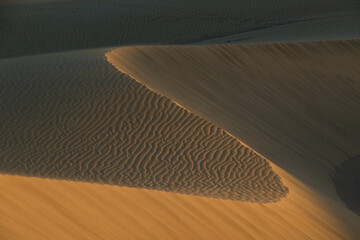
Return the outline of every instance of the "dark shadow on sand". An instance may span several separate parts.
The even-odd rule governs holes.
[[[348,208],[360,216],[360,156],[359,156],[346,160],[341,166],[336,169],[336,174],[334,180],[337,192],[342,200],[344,201]]]

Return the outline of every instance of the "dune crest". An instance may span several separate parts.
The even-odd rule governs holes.
[[[287,213],[296,213],[298,219],[302,219],[312,227],[324,220],[339,221],[348,226],[348,233],[353,233],[352,237],[331,236],[333,229],[338,228],[339,223],[329,227],[322,226],[318,229],[322,235],[309,239],[356,239],[359,234],[359,217],[346,207],[337,194],[332,177],[336,167],[349,157],[358,155],[360,138],[360,94],[359,67],[360,63],[359,40],[350,41],[333,41],[298,43],[287,43],[248,45],[182,46],[152,46],[122,47],[107,53],[107,58],[118,70],[127,74],[155,91],[167,96],[193,112],[214,122],[240,139],[272,161],[272,166],[289,188],[290,194],[278,204],[286,204],[282,217],[288,219]],[[325,210],[329,215],[321,220],[314,216]],[[311,235],[315,231],[303,225],[299,228]],[[311,213],[305,213],[303,209],[310,209]]]
[[[335,166],[339,166],[343,161],[360,153],[360,107],[360,69],[360,40],[352,41],[340,41],[241,45],[187,46],[122,47],[107,54],[108,60],[122,72],[126,73],[152,89],[172,99],[193,112],[215,123],[285,170],[306,183],[331,196],[336,196],[334,189],[327,188],[329,184],[333,185],[331,177]]]
[[[285,196],[289,190],[282,184],[280,177],[273,172],[267,160],[214,124],[195,115],[166,98],[151,91],[139,83],[125,75],[120,73],[103,59],[93,62],[94,70],[86,70],[86,64],[80,65],[69,59],[72,54],[64,54],[57,60],[51,60],[51,56],[30,57],[23,59],[4,60],[4,66],[10,74],[0,80],[1,89],[6,89],[1,102],[0,159],[0,169],[1,173],[93,182],[159,190],[235,200],[255,202],[274,202]],[[23,71],[51,72],[50,78],[34,76],[28,79],[19,75],[10,68],[16,67],[16,63],[21,63]],[[53,61],[53,65],[46,64],[45,60]],[[65,73],[55,71],[59,69],[66,69]]]
[[[272,168],[290,190],[286,197],[273,204],[253,203],[210,198],[160,191],[39,178],[0,175],[0,236],[4,239],[25,239],[31,236],[35,239],[88,239],[95,238],[118,239],[185,239],[255,239],[324,239],[356,239],[360,234],[359,217],[347,209],[337,196],[330,178],[330,168],[316,162],[320,158],[310,151],[298,151],[293,141],[283,141],[290,150],[279,148],[279,135],[270,135],[273,140],[269,145],[267,135],[262,133],[262,138],[255,138],[259,149],[271,148],[273,162],[287,162],[290,170],[295,167],[299,172],[301,179],[270,162]],[[74,169],[80,169],[88,176],[102,175],[110,172],[91,172],[91,167],[97,167],[94,158],[85,154],[96,152],[86,143],[108,141],[114,132],[107,130],[113,119],[107,116],[117,116],[116,101],[111,101],[112,93],[118,96],[130,96],[139,84],[110,66],[103,55],[110,49],[101,49],[0,60],[1,71],[0,76],[2,87],[0,97],[0,108],[2,143],[1,148],[2,160],[10,161],[11,169],[7,168],[7,172],[16,171],[33,175],[40,173],[37,158],[52,160],[50,150],[74,150],[65,152],[73,157],[64,168],[57,169],[56,160],[46,175],[60,173],[69,177]],[[234,128],[231,134],[249,139],[250,134],[240,134],[239,130],[248,129],[255,136],[269,127],[274,132],[276,121],[260,121],[260,113],[270,114],[278,104],[284,103],[294,109],[292,100],[270,105],[263,101],[254,101],[255,93],[249,90],[250,83],[264,78],[257,79],[255,73],[267,76],[272,67],[265,68],[265,74],[255,65],[256,72],[249,72],[251,81],[240,86],[253,96],[248,100],[237,88],[242,81],[233,78],[230,85],[242,101],[231,101],[229,106],[250,113],[252,125],[239,116],[235,117],[226,111],[228,104],[221,98],[233,91],[221,91],[213,78],[212,84],[217,90],[211,99],[213,105],[219,104],[223,110],[220,114],[209,106],[200,109],[218,114],[226,129]],[[353,48],[337,47],[333,58],[325,57],[328,61],[339,60],[343,67],[356,75],[357,55]],[[261,49],[257,56],[252,53],[245,63],[252,59],[264,67],[261,59],[266,60],[268,56],[274,56],[278,50],[265,54]],[[190,80],[190,92],[177,87],[178,93],[194,93],[197,86],[191,77],[199,75],[187,75],[187,79],[180,75],[184,84]],[[281,129],[289,127],[282,117],[293,115],[287,108],[286,114],[276,111]],[[168,86],[162,81],[169,78],[174,69],[166,68],[164,78],[154,78],[163,86],[172,89],[174,85]],[[352,107],[351,121],[347,122],[347,130],[356,127],[356,108]],[[113,157],[111,149],[100,148],[98,156]],[[270,62],[280,67],[271,74],[284,72],[284,66],[275,61],[282,58],[277,57]],[[51,144],[65,136],[72,136],[63,146]],[[316,124],[312,137],[307,140],[313,143],[318,141]],[[204,63],[212,59],[217,63],[208,67],[223,67],[217,59],[206,57]],[[325,188],[322,192],[304,181],[304,176],[315,185]],[[351,100],[357,91],[355,85],[350,85],[352,90],[347,95]],[[265,91],[275,83],[265,79],[268,85],[258,85]],[[341,119],[350,107],[344,107],[344,101],[340,101],[343,115],[338,115]],[[195,64],[196,69],[202,76],[205,65]],[[341,69],[332,68],[330,73],[341,77]],[[79,121],[79,115],[87,115],[93,121]],[[103,99],[104,109],[99,108],[93,101]],[[297,72],[299,77],[314,75],[302,70]],[[133,87],[124,92],[119,87],[126,83]],[[337,157],[338,148],[328,148],[329,153]],[[348,146],[351,151],[356,151],[356,140]],[[303,58],[301,66],[309,66],[309,58]],[[93,134],[94,138],[78,133],[109,133],[105,134]],[[80,156],[89,160],[82,163],[75,160]],[[104,163],[103,170],[110,170],[105,160],[96,163]],[[175,70],[184,63],[178,57]],[[259,111],[251,103],[267,107]],[[272,95],[268,92],[263,95],[268,102]],[[204,103],[193,101],[190,94],[187,99],[194,104]],[[312,57],[316,53],[313,49],[307,57]],[[56,111],[52,106],[58,106],[63,112]],[[24,136],[28,141],[24,142],[17,134]],[[33,147],[32,153],[23,143]],[[303,163],[312,159],[310,167]],[[237,59],[231,56],[226,63]],[[32,163],[21,160],[36,159]],[[335,103],[326,97],[332,107]],[[130,123],[136,123],[136,118],[130,119]],[[288,67],[287,74],[295,70]],[[201,81],[202,87],[210,85]],[[132,57],[126,60],[131,65]],[[225,125],[234,120],[234,125]],[[168,58],[163,58],[166,62],[171,63]],[[322,64],[312,64],[313,68]],[[215,53],[220,51],[212,47]],[[56,155],[57,159],[61,159],[61,155]],[[192,54],[197,53],[193,47]],[[11,154],[22,157],[18,159]],[[85,175],[77,175],[80,179]],[[303,131],[301,136],[308,132]]]

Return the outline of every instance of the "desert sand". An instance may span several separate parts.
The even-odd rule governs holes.
[[[285,196],[288,190],[282,183],[280,177],[272,171],[267,160],[214,124],[195,115],[166,98],[157,94],[118,71],[107,62],[102,50],[95,50],[10,59],[1,61],[6,75],[1,82],[1,89],[6,89],[1,97],[1,126],[0,145],[2,149],[0,166],[1,172],[11,174],[103,183],[209,196],[219,198],[259,202],[274,202]],[[15,71],[20,65],[23,71]]]
[[[246,45],[155,47],[141,47],[121,48],[107,54],[109,60],[121,71],[129,74],[154,90],[160,92],[207,119],[211,120],[244,141],[280,167],[298,178],[304,183],[336,200],[338,194],[334,190],[334,184],[337,180],[347,178],[346,183],[337,183],[339,193],[347,193],[340,195],[352,209],[358,209],[357,176],[358,164],[354,163],[342,167],[339,175],[336,170],[344,161],[359,155],[360,126],[359,103],[360,99],[359,64],[360,46],[359,41],[332,41],[326,42],[270,44],[260,45]]]
[[[187,44],[208,40],[212,43],[236,42],[240,43],[292,41],[306,41],[340,39],[360,39],[360,2],[356,0],[298,0],[294,1],[284,0],[175,0],[89,0],[85,1],[63,0],[0,0],[0,58],[84,49],[124,45]],[[226,39],[213,40],[222,37]]]
[[[272,105],[276,114],[268,116],[272,121],[256,114],[267,114],[265,100],[270,101],[280,95],[270,89],[280,84],[274,80],[287,81],[284,77],[263,78],[275,74],[289,74],[292,85],[285,85],[284,92],[290,87],[308,84],[317,84],[325,76],[345,76],[343,90],[347,89],[346,98],[341,93],[341,107],[337,108],[332,101],[338,100],[324,84],[324,95],[310,94],[315,103],[324,97],[333,108],[342,112],[338,120],[322,115],[325,119],[334,121],[334,125],[350,121],[340,132],[328,132],[330,139],[347,130],[358,129],[356,98],[351,95],[357,93],[357,66],[356,42],[325,42],[304,44],[184,47],[133,47],[114,50],[104,49],[52,54],[1,60],[2,72],[2,107],[1,152],[2,156],[1,195],[1,234],[4,239],[72,239],[76,238],[133,239],[353,239],[360,235],[359,216],[349,210],[336,193],[331,177],[333,166],[341,162],[337,149],[318,139],[317,127],[306,132],[292,122],[290,109],[301,114],[303,99],[309,98],[305,90],[302,98],[294,94],[281,95],[290,108],[283,109],[282,101]],[[334,57],[324,56],[322,64],[307,65],[310,57],[315,64],[318,60],[312,51],[300,51],[292,61],[288,60],[282,48],[311,48],[316,43],[322,57],[321,47],[332,46]],[[356,153],[356,131],[353,131],[355,139],[336,138],[338,146],[346,146],[349,155]],[[269,132],[257,140],[257,131],[240,117],[240,108],[256,127],[261,122]],[[204,93],[196,92],[195,77],[198,84],[217,88],[216,95],[205,98],[209,88],[203,87]],[[172,161],[166,159],[176,159],[173,149],[189,149],[188,159]],[[252,140],[247,136],[253,136],[262,155],[248,147],[239,139],[245,139],[248,145]],[[220,89],[214,78],[227,85],[229,80],[236,94]],[[342,72],[328,72],[334,60],[343,65]],[[261,167],[247,173],[247,159],[251,164],[255,159]],[[332,158],[323,158],[316,155],[318,149],[326,148]],[[279,71],[268,56],[273,56],[287,71]],[[285,128],[290,135],[291,129],[298,134],[282,139],[280,132]],[[247,86],[248,92],[254,99],[247,100],[244,91],[237,91],[236,86],[243,88]],[[195,178],[203,169],[212,169],[199,181]],[[178,174],[183,166],[194,173],[187,174],[196,179],[186,178],[186,172]],[[310,78],[303,78],[311,70],[317,67],[319,72]],[[248,49],[253,53],[253,63],[242,53]],[[276,195],[267,204],[263,197],[272,192]],[[233,63],[232,70],[225,68],[224,57]],[[303,143],[309,140],[315,150],[311,153]],[[236,149],[249,149],[246,155],[236,155]],[[265,91],[250,91],[251,82]],[[231,114],[239,114],[236,118],[237,124],[231,124]],[[253,77],[247,83],[244,68]],[[242,107],[250,102],[260,106],[250,108]],[[136,137],[133,141],[126,140],[132,131]],[[162,144],[158,131],[167,136]],[[315,124],[318,115],[308,115]],[[124,163],[128,163],[129,174],[123,170]],[[121,186],[105,186],[96,183],[116,184]],[[190,146],[183,145],[180,139],[186,139]],[[225,53],[234,53],[236,57],[229,58]],[[237,65],[241,58],[246,68]],[[232,170],[225,171],[221,166],[230,166]],[[230,200],[233,193],[240,201]],[[271,181],[262,181],[269,173]],[[127,74],[122,73],[110,64],[107,60]],[[217,68],[225,75],[216,76]],[[231,162],[229,156],[240,156]],[[197,159],[205,159],[196,167]],[[325,109],[332,116],[339,114]],[[240,185],[247,182],[250,189]],[[255,81],[263,81],[267,88]],[[130,152],[137,147],[144,150]],[[148,167],[146,159],[153,159]],[[208,56],[217,52],[217,58]],[[281,126],[271,126],[279,121]],[[154,148],[151,143],[162,145]],[[339,90],[342,85],[338,85],[334,91]],[[191,165],[182,165],[185,160]],[[7,174],[27,176],[31,177],[12,176]],[[341,71],[341,67],[330,70]],[[170,91],[175,88],[179,94]],[[233,79],[225,74],[233,74]],[[292,137],[298,141],[288,141]]]
[[[240,239],[357,239],[359,232],[358,216],[354,216],[343,207],[318,193],[311,190],[300,182],[279,169],[275,168],[284,180],[290,191],[286,198],[275,204],[261,204],[201,197],[141,189],[35,178],[0,175],[0,186],[2,190],[0,197],[1,235],[3,239]]]
[[[359,41],[331,41],[327,42],[250,45],[189,46],[139,47],[120,48],[107,54],[108,60],[122,72],[126,73],[155,91],[163,94],[193,112],[217,124],[287,171],[311,185],[316,186],[312,178],[324,183],[317,188],[322,189],[330,182],[330,174],[334,167],[340,165],[343,161],[359,154],[360,130],[360,98],[359,65],[360,45]]]
[[[0,239],[275,239],[337,239],[358,240],[360,235],[359,193],[356,189],[360,136],[360,40],[324,41],[312,42],[319,40],[359,39],[359,3],[355,1],[320,0],[314,1],[242,1],[117,1],[23,0],[5,1],[0,2]],[[177,43],[190,45],[153,45]]]

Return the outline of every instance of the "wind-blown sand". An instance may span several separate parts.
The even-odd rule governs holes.
[[[121,48],[107,54],[108,60],[121,71],[126,73],[156,91],[168,96],[192,111],[218,124],[259,151],[273,162],[319,193],[319,202],[328,202],[321,194],[328,197],[341,208],[345,207],[335,191],[333,179],[335,174],[334,167],[351,157],[358,155],[360,138],[360,86],[358,65],[360,64],[359,41],[344,41],[339,42],[296,43],[264,45],[161,47],[135,47]],[[353,213],[347,213],[348,219],[354,219]],[[344,208],[337,214],[347,212]],[[350,196],[356,198],[356,194]]]
[[[119,49],[107,54],[109,60],[121,71],[127,73],[155,91],[161,93],[203,117],[214,122],[290,173],[323,192],[334,196],[333,188],[328,187],[332,182],[331,177],[334,167],[339,165],[344,161],[359,154],[360,130],[360,71],[358,67],[360,63],[360,41],[328,42],[224,46],[131,47]]]
[[[84,183],[0,175],[0,233],[3,239],[158,239],[293,239],[356,239],[359,234],[357,217],[349,221],[347,212],[333,216],[334,207],[339,207],[328,202],[319,202],[318,194],[310,190],[298,181],[281,171],[277,170],[282,177],[287,179],[286,184],[291,190],[285,199],[275,204],[262,204],[198,197],[182,194],[176,194],[150,190]],[[339,212],[345,209],[339,208]]]
[[[82,52],[57,54],[2,60],[1,65],[3,69],[0,86],[4,91],[1,95],[0,119],[2,124],[0,130],[0,169],[1,173],[103,183],[185,193],[204,196],[237,200],[261,202],[274,202],[285,196],[288,190],[283,186],[279,177],[274,173],[266,160],[251,149],[215,125],[191,113],[170,100],[151,91],[132,79],[120,73],[108,63],[100,50]],[[16,71],[20,67],[23,71]]]
[[[271,85],[283,90],[276,80],[286,81],[275,74],[280,70],[290,75],[293,86],[299,88],[295,81],[301,77],[314,84],[327,73],[349,82],[347,95],[339,95],[341,107],[332,106],[343,114],[337,119],[331,117],[334,127],[348,119],[346,113],[351,110],[352,121],[335,133],[354,130],[354,142],[357,136],[356,106],[357,80],[351,77],[357,75],[358,58],[352,42],[339,43],[316,43],[321,55],[321,47],[331,46],[334,58],[326,57],[319,64],[313,50],[306,50],[311,44],[248,46],[185,47],[179,51],[180,47],[134,48],[124,48],[108,53],[107,58],[116,66],[160,93],[174,98],[178,103],[203,116],[207,113],[210,119],[239,138],[250,142],[252,136],[258,141],[256,147],[268,155],[275,173],[279,174],[289,193],[277,203],[266,204],[226,200],[142,189],[7,175],[0,175],[0,234],[5,239],[92,239],[255,239],[356,239],[360,234],[359,216],[348,210],[336,193],[330,176],[334,170],[330,166],[342,162],[336,158],[325,159],[315,154],[317,148],[332,150],[335,156],[343,157],[327,144],[321,145],[315,128],[305,133],[307,124],[287,124],[293,115],[292,109],[300,114],[306,91],[298,91],[304,98],[291,92],[287,95],[275,94],[286,98],[286,102],[272,100]],[[119,183],[103,174],[111,170],[112,157],[120,153],[116,144],[93,149],[94,144],[120,137],[122,127],[115,129],[111,128],[124,112],[123,102],[135,103],[141,99],[142,105],[129,105],[127,116],[122,118],[131,120],[132,126],[136,126],[137,106],[145,112],[157,108],[160,113],[165,105],[184,113],[180,106],[173,104],[161,105],[146,100],[146,96],[153,96],[158,101],[171,102],[145,88],[107,63],[103,55],[108,49],[93,50],[1,60],[2,74],[2,135],[2,173],[7,173],[107,183]],[[240,78],[220,78],[219,82],[230,85],[235,93],[225,91],[216,83],[218,68],[224,74],[232,74]],[[282,48],[298,48],[305,47],[289,62]],[[310,95],[315,103],[324,95],[331,105],[334,96],[329,89],[322,94]],[[217,139],[236,140],[224,132],[222,138],[206,138],[207,133],[197,133],[210,143],[216,143]],[[289,141],[296,135],[290,135],[284,140],[278,132],[284,129],[289,133],[296,132],[297,140]],[[326,112],[334,116],[328,109],[323,109],[321,123],[327,127],[328,118]],[[177,191],[180,187],[165,190],[198,194],[197,189],[191,186],[184,191]],[[302,143],[306,139],[315,144],[312,152]],[[337,60],[342,69],[329,68],[331,61]],[[353,142],[345,148],[350,154],[357,149]],[[314,61],[311,67],[328,71],[308,71],[310,59]],[[40,162],[38,158],[56,163],[48,167]],[[258,131],[243,119],[251,119],[255,126],[262,126]],[[251,83],[258,84],[263,81],[255,91],[251,91]],[[262,138],[257,138],[266,127],[271,127]],[[152,175],[143,175],[139,180],[152,180]],[[146,186],[136,183],[129,186],[155,188],[152,185]],[[344,146],[345,138],[338,138],[338,146]],[[250,56],[240,53],[249,49],[254,53]],[[260,159],[259,163],[269,170],[266,161]],[[218,180],[232,181],[238,179],[222,177]],[[254,174],[255,180],[264,173],[259,171]],[[201,119],[189,113],[188,119]],[[279,184],[278,192],[283,193],[284,186]],[[217,90],[210,94],[208,90],[210,86]],[[172,88],[177,88],[178,95],[171,93]],[[142,146],[140,138],[133,146]],[[139,61],[145,57],[155,62]],[[240,60],[247,68],[236,65]],[[211,123],[207,123],[220,131],[224,131]],[[60,159],[68,164],[56,164]],[[244,115],[237,115],[241,107]],[[336,136],[329,130],[329,138]],[[200,195],[213,196],[204,191]],[[274,110],[277,115],[267,115]],[[225,152],[214,147],[215,152]],[[276,61],[283,66],[276,68]],[[175,85],[168,85],[167,78]],[[210,52],[218,57],[209,57]],[[159,82],[163,89],[154,84]],[[284,105],[289,107],[280,112]],[[232,98],[238,95],[242,100]],[[80,155],[83,161],[76,161]],[[267,186],[265,181],[259,186]],[[222,109],[221,116],[217,109]],[[209,157],[209,164],[214,157]],[[227,97],[233,101],[226,102]],[[172,131],[177,131],[174,125]],[[343,85],[337,86],[336,91]]]
[[[205,44],[250,43],[305,41],[360,38],[360,1],[318,0],[311,1],[189,0],[176,1],[158,0],[95,0],[83,1],[61,0],[0,0],[0,239],[275,239],[335,239],[358,240],[360,235],[359,203],[356,199],[358,157],[360,153],[360,45],[359,41],[344,41],[280,44],[203,46]],[[124,47],[116,50],[103,47],[131,45],[195,43],[199,46]]]

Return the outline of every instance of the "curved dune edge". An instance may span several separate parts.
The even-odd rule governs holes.
[[[211,120],[240,138],[244,137],[249,144],[274,160],[272,167],[282,178],[285,185],[289,187],[291,193],[282,201],[288,204],[285,212],[297,212],[300,219],[305,219],[310,224],[318,224],[320,220],[315,217],[318,211],[326,211],[330,214],[325,219],[339,220],[349,227],[348,237],[332,236],[331,232],[339,227],[338,223],[329,228],[321,228],[322,236],[313,239],[338,239],[345,238],[356,239],[359,234],[359,218],[347,209],[336,193],[331,177],[333,167],[342,162],[347,156],[355,155],[360,150],[357,144],[359,140],[356,130],[360,128],[358,120],[360,111],[356,98],[360,88],[359,80],[360,72],[356,66],[360,63],[358,41],[334,41],[328,42],[226,46],[185,46],[125,47],[114,50],[106,54],[107,60],[120,71],[127,74],[153,90],[165,95],[199,115]],[[255,114],[257,108],[249,106],[263,103],[265,98],[269,102],[274,101],[274,107],[264,112],[275,111],[270,115],[279,114],[274,120],[282,124],[276,126],[271,119],[265,118],[270,124],[262,122],[261,115]],[[315,125],[302,132],[298,131],[303,127],[301,122],[297,122],[299,129],[289,127],[288,122],[295,120],[283,114],[284,109],[291,112],[291,108],[299,111],[296,117],[305,120],[304,126],[308,126],[308,122]],[[267,139],[256,138],[259,133],[253,126],[262,123],[261,130],[268,128],[268,134],[278,141],[270,145]],[[283,88],[278,84],[285,84],[288,79],[300,90],[307,91],[312,88],[319,92],[303,96],[293,92],[290,85]],[[298,210],[299,204],[312,210],[312,217]],[[288,106],[276,101],[276,97],[284,91],[288,93],[283,96]],[[310,113],[306,113],[309,96],[314,103]],[[239,90],[239,86],[246,89],[245,94],[234,95],[234,90]],[[289,130],[289,136],[281,135],[279,126]],[[247,109],[245,114],[239,114],[233,107],[235,102],[240,111]],[[320,131],[328,131],[329,141],[325,140]],[[277,166],[280,165],[292,174],[297,174],[295,178]],[[299,202],[299,196],[303,199],[312,199],[312,201]],[[252,118],[247,121],[246,114],[251,113]],[[280,90],[269,93],[267,89],[272,90],[276,88]],[[307,234],[314,230],[304,229]],[[320,107],[320,116],[315,113]],[[249,127],[249,132],[240,127]],[[327,112],[331,107],[333,112]],[[253,144],[255,138],[258,144]],[[293,135],[296,131],[299,136]],[[289,161],[285,162],[286,155]],[[255,83],[250,83],[247,78]],[[253,86],[257,91],[252,91]],[[296,185],[302,185],[301,189]]]
[[[7,174],[91,182],[141,188],[233,200],[265,203],[276,202],[285,197],[288,191],[277,174],[272,171],[268,161],[214,124],[178,106],[169,99],[153,92],[134,80],[120,73],[101,57],[74,60],[70,52],[62,55],[30,57],[26,60],[17,59],[9,60],[4,66],[8,72],[0,83],[1,89],[7,89],[1,98],[0,111],[1,119],[0,134],[0,172]],[[13,69],[15,63],[22,65],[23,75]],[[53,61],[52,66],[46,61]],[[30,75],[25,76],[28,70]],[[89,70],[91,64],[94,68]]]
[[[108,61],[121,71],[129,75],[154,91],[161,93],[193,112],[215,123],[246,143],[276,164],[293,174],[308,184],[320,190],[333,197],[334,191],[326,186],[332,182],[330,175],[334,172],[334,168],[350,157],[356,156],[360,151],[358,144],[360,137],[358,130],[360,126],[360,83],[359,79],[360,73],[358,66],[360,62],[360,41],[356,40],[343,41],[247,45],[183,46],[123,47],[106,54]]]
[[[71,239],[92,239],[97,238],[114,239],[277,239],[355,239],[360,235],[358,218],[337,202],[325,195],[313,190],[285,171],[272,164],[274,170],[281,176],[284,183],[291,190],[287,197],[274,204],[249,203],[208,198],[131,188],[65,181],[4,175],[0,175],[0,235],[2,239]],[[33,79],[36,74],[45,71],[49,80],[57,81],[65,78],[75,80],[81,75],[85,82],[97,76],[104,80],[113,76],[117,82],[122,79],[115,70],[104,68],[102,57],[93,56],[95,51],[89,51],[58,54],[20,59],[18,63],[5,64],[3,74],[9,71],[15,73],[14,83],[23,82],[27,79]],[[106,50],[99,50],[97,54],[102,56]],[[74,69],[76,74],[72,75]]]

